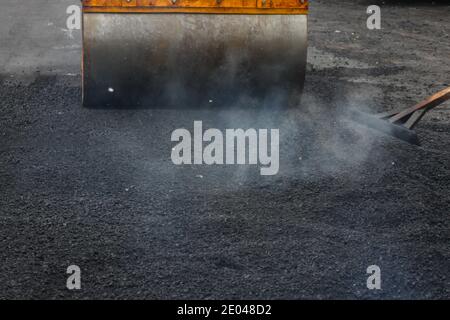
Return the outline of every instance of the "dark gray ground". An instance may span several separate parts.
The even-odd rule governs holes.
[[[343,114],[351,107],[372,112],[407,106],[450,84],[450,7],[444,3],[430,5],[386,2],[382,7],[382,31],[368,31],[365,26],[367,1],[314,1],[311,8],[309,69],[303,102],[298,110],[280,110],[274,106],[257,109],[246,108],[200,109],[89,110],[80,107],[79,66],[80,34],[65,30],[65,10],[70,1],[7,1],[9,5],[0,11],[0,72],[0,298],[369,298],[450,298],[450,292],[450,189],[450,109],[448,103],[427,115],[418,128],[423,147],[409,145],[346,120]],[[192,128],[194,120],[204,120],[204,126],[222,128],[281,128],[281,171],[276,177],[261,177],[257,167],[175,167],[170,160],[172,130],[183,127]],[[83,290],[70,293],[65,287],[66,267],[77,263],[82,269]],[[374,263],[382,268],[383,291],[374,292],[366,289],[366,268]]]

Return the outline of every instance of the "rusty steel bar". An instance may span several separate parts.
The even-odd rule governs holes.
[[[392,123],[403,122],[408,129],[412,129],[421,119],[428,111],[436,107],[450,99],[450,87],[442,90],[416,105],[412,107],[397,113],[389,118],[388,121]]]
[[[450,87],[449,87],[431,96],[425,100],[412,107],[403,110],[386,112],[375,115],[371,115],[357,111],[350,113],[350,117],[357,122],[368,126],[379,131],[405,141],[409,143],[419,145],[420,143],[419,139],[416,133],[413,129],[427,112],[440,105],[450,99]]]

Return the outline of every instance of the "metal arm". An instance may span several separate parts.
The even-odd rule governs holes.
[[[399,124],[403,126],[408,129],[413,129],[427,112],[436,107],[440,105],[450,99],[450,87],[449,87],[431,96],[425,100],[414,106],[405,110],[391,112],[376,115],[378,118],[387,120],[391,123],[395,124]]]

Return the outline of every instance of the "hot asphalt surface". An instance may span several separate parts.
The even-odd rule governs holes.
[[[257,108],[241,107],[201,109],[85,109],[80,106],[79,64],[80,44],[79,31],[69,32],[65,29],[65,10],[70,1],[63,1],[57,6],[43,0],[32,1],[35,11],[23,11],[17,2],[1,13],[0,160],[0,298],[221,298],[271,299],[326,298],[450,298],[450,219],[450,109],[448,103],[427,115],[417,129],[423,146],[413,146],[347,120],[346,113],[352,108],[374,112],[409,106],[450,84],[450,7],[444,4],[426,5],[388,2],[382,6],[382,31],[369,31],[365,25],[367,3],[363,1],[314,1],[311,7],[309,62],[305,93],[299,109],[286,110],[270,104]],[[201,120],[207,128],[280,128],[280,173],[272,177],[261,177],[257,166],[174,166],[170,158],[172,130],[192,127],[195,120]],[[82,291],[73,292],[66,289],[66,268],[74,263],[82,268]],[[366,288],[367,266],[380,265],[382,272],[382,291],[370,291]]]

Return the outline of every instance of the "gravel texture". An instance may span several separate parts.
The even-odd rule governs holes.
[[[30,23],[19,3],[0,13],[0,17],[15,15],[17,19],[1,19],[4,46],[0,49],[0,200],[0,298],[20,299],[129,298],[262,299],[337,298],[392,299],[421,298],[450,299],[450,108],[448,103],[428,114],[417,128],[423,146],[413,146],[347,120],[346,113],[352,108],[374,112],[409,106],[450,84],[450,5],[443,3],[425,4],[387,1],[382,5],[382,31],[368,31],[365,26],[367,1],[314,1],[311,6],[308,75],[302,105],[297,109],[282,109],[270,104],[258,108],[242,106],[204,109],[85,109],[80,106],[79,61],[72,57],[79,53],[80,36],[63,32],[66,2],[52,6],[43,0],[33,0],[36,10]],[[201,120],[207,128],[280,128],[280,173],[272,177],[261,177],[257,166],[173,166],[171,159],[171,132],[179,127],[192,129],[194,120]],[[66,268],[73,263],[82,268],[82,290],[75,292],[66,290]],[[367,266],[380,265],[382,272],[382,291],[371,291],[366,288]],[[53,31],[35,32],[37,47],[27,31],[50,23]],[[50,21],[43,11],[46,3],[59,19]]]

